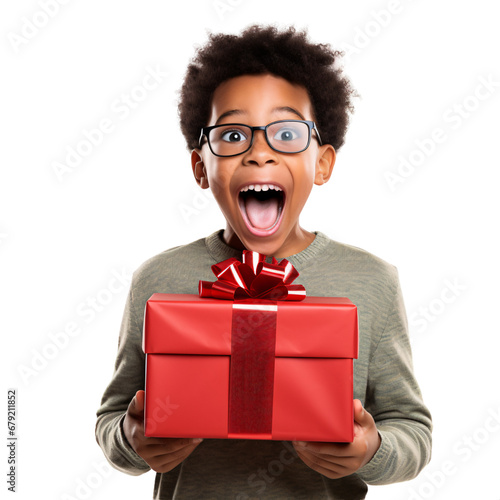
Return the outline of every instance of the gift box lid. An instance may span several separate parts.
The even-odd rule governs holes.
[[[358,327],[357,308],[349,299],[341,297],[307,297],[301,302],[241,301],[233,301],[203,298],[193,294],[170,294],[154,293],[147,302],[145,310],[143,344],[143,349],[146,354],[156,353],[206,355],[231,355],[231,333],[233,317],[233,308],[245,308],[255,310],[256,319],[263,311],[277,311],[275,356],[283,357],[358,358]]]

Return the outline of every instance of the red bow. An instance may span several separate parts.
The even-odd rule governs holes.
[[[271,264],[265,263],[266,255],[244,249],[241,262],[235,258],[230,258],[211,267],[217,278],[216,282],[199,281],[199,297],[209,297],[219,299],[238,300],[251,298],[256,299],[299,301],[306,297],[306,292],[304,286],[299,284],[291,284],[299,274],[292,264],[287,259],[282,259],[279,263],[274,257]]]

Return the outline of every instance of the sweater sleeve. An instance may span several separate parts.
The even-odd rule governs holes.
[[[365,408],[372,414],[381,437],[381,445],[371,461],[358,471],[358,475],[368,484],[386,484],[414,479],[431,458],[431,437],[432,425],[430,413],[424,404],[419,387],[414,375],[406,315],[399,280],[397,280],[393,299],[390,305],[385,328],[370,360]]]
[[[139,475],[150,470],[149,466],[133,449],[126,439],[122,426],[126,410],[130,402],[138,390],[144,389],[145,376],[144,372],[145,364],[145,356],[142,350],[142,332],[137,320],[138,309],[134,303],[133,289],[134,285],[133,279],[125,308],[119,336],[118,349],[113,376],[103,395],[100,407],[97,412],[97,420],[95,432],[97,441],[111,465],[121,471],[131,475]]]

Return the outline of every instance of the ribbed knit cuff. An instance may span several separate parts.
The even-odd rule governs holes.
[[[123,426],[123,422],[125,417],[125,413],[117,423],[118,427],[116,435],[118,443],[117,448],[125,459],[133,467],[131,468],[126,466],[121,470],[131,475],[139,475],[150,470],[150,466],[137,454],[128,441],[124,433]]]
[[[392,463],[394,459],[392,444],[386,436],[384,431],[379,430],[381,441],[380,447],[372,458],[367,464],[357,471],[357,475],[368,484],[384,484],[383,480],[384,474],[392,470]]]

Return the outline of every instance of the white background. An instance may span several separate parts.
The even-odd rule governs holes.
[[[498,212],[500,84],[498,18],[490,1],[381,0],[360,2],[228,0],[191,2],[94,0],[57,2],[40,0],[3,3],[1,16],[1,102],[0,257],[3,411],[9,386],[18,390],[18,497],[23,499],[114,498],[151,498],[155,473],[134,477],[108,470],[94,436],[95,412],[112,373],[127,283],[107,289],[115,273],[126,276],[149,257],[167,248],[192,241],[225,225],[214,200],[199,191],[191,175],[189,156],[178,127],[176,101],[184,72],[195,46],[205,43],[207,31],[237,32],[253,22],[308,27],[311,40],[347,50],[343,67],[361,96],[329,184],[315,189],[301,220],[305,229],[322,231],[334,239],[363,248],[398,266],[410,323],[415,369],[434,421],[433,462],[412,482],[370,488],[368,498],[388,500],[443,499],[499,499],[498,484],[500,432],[498,293]],[[79,147],[88,154],[70,171],[58,176],[53,164],[65,162],[69,149]],[[85,151],[85,132],[96,128],[103,119],[112,124],[100,143]],[[138,89],[149,68],[159,70],[157,89]],[[101,300],[100,310],[91,317],[87,300]],[[79,330],[75,337],[60,333],[73,322]],[[387,172],[402,176],[392,190],[387,179]],[[119,103],[125,94],[137,96],[132,107]],[[6,473],[8,450],[4,443],[1,459]],[[431,142],[435,129],[441,129],[440,143]],[[54,345],[56,336],[68,339],[62,348]],[[402,169],[403,158],[413,163]]]

